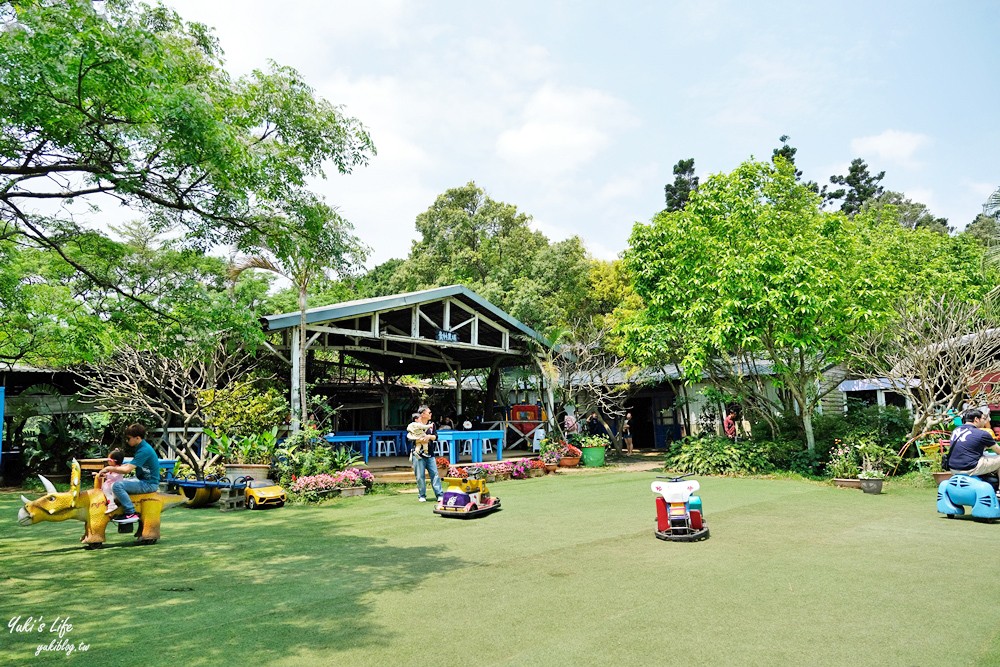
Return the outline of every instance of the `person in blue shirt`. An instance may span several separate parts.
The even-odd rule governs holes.
[[[102,468],[101,473],[119,473],[127,475],[134,472],[136,476],[115,482],[112,486],[112,493],[122,511],[121,515],[113,519],[118,523],[136,523],[139,519],[130,496],[156,492],[159,486],[160,476],[159,459],[153,447],[145,440],[146,430],[142,424],[134,423],[125,428],[125,435],[128,448],[134,450],[131,462]]]
[[[962,424],[954,429],[950,438],[950,449],[948,457],[948,467],[952,473],[977,476],[988,475],[1000,470],[1000,456],[987,456],[984,450],[989,449],[1000,455],[1000,448],[988,430],[990,423],[989,409],[977,409],[965,410],[962,415]]]

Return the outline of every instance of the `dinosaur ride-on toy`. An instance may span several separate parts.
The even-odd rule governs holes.
[[[1000,507],[995,486],[982,478],[961,474],[955,474],[950,478],[941,482],[938,487],[937,500],[937,511],[943,514],[948,518],[953,519],[966,514],[965,506],[969,506],[972,519],[981,519],[993,522],[1000,518]]]
[[[694,493],[700,488],[698,481],[684,479],[694,474],[690,473],[673,477],[658,477],[651,485],[651,489],[656,495],[656,527],[655,534],[658,539],[672,541],[700,541],[708,538],[710,534],[709,529],[703,515],[701,498]]]
[[[484,479],[475,479],[451,477],[446,477],[443,481],[448,485],[446,490],[434,509],[435,514],[445,517],[467,519],[481,516],[491,513],[500,509],[500,499],[491,496]]]
[[[85,533],[81,541],[87,549],[101,548],[105,541],[105,531],[113,516],[106,513],[107,502],[99,481],[95,478],[95,488],[81,491],[81,469],[79,463],[73,460],[70,491],[60,493],[49,480],[39,475],[47,493],[35,500],[31,500],[22,495],[23,506],[18,512],[18,523],[22,526],[29,526],[41,522],[58,522],[73,519],[85,522]],[[160,538],[160,516],[164,509],[187,502],[186,496],[155,492],[130,496],[140,518],[136,531],[136,541],[140,544],[153,544]],[[119,532],[132,533],[130,524],[119,524]]]

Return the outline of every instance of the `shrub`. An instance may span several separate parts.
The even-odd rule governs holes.
[[[766,473],[774,469],[768,458],[766,445],[755,441],[733,442],[726,438],[710,435],[685,438],[672,444],[667,457],[666,464],[668,468],[692,473],[724,475]]]
[[[208,406],[204,410],[206,422],[204,426],[234,438],[250,436],[267,431],[284,423],[289,413],[288,401],[274,388],[263,391],[248,383],[227,389],[215,389],[201,392],[199,399],[203,405]]]
[[[829,475],[834,478],[848,479],[857,477],[860,468],[858,460],[856,448],[848,444],[843,443],[840,439],[836,439],[827,464],[826,468]]]

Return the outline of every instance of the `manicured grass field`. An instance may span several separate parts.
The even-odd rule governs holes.
[[[79,548],[80,522],[17,527],[18,496],[0,493],[0,610],[5,626],[15,617],[70,618],[66,642],[90,648],[72,655],[34,652],[59,634],[4,631],[0,636],[0,664],[187,665],[672,665],[1000,665],[1000,597],[994,585],[1000,526],[938,517],[933,489],[900,488],[889,481],[881,497],[805,481],[702,478],[702,494],[712,537],[701,543],[667,543],[653,538],[652,474],[599,471],[492,484],[505,509],[476,521],[440,519],[410,494],[344,499],[326,505],[253,512],[175,509],[165,514],[159,544],[138,548],[109,529],[109,548],[91,552]]]

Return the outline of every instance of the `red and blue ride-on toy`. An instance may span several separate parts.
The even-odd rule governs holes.
[[[433,511],[442,517],[469,519],[491,513],[500,509],[500,499],[490,495],[485,479],[475,479],[451,477],[446,477],[443,481],[449,485]]]
[[[658,539],[673,541],[697,541],[707,539],[710,534],[703,515],[701,498],[694,493],[700,488],[699,481],[684,479],[693,475],[693,473],[672,477],[658,477],[651,485],[651,489],[656,495],[656,527],[655,534]]]

